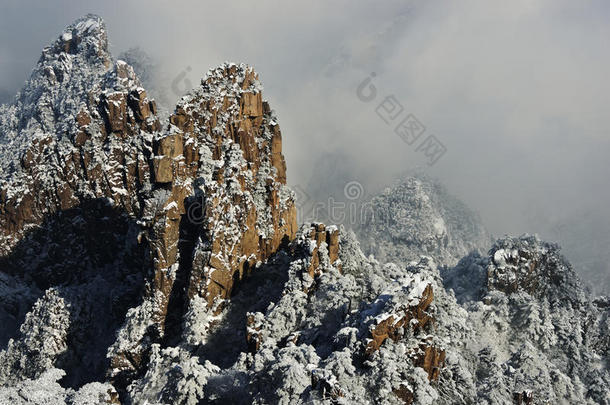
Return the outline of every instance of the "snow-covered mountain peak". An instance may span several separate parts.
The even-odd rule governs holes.
[[[63,53],[71,55],[81,55],[86,57],[92,61],[98,61],[105,65],[110,59],[110,55],[108,49],[108,42],[106,28],[105,24],[102,18],[92,13],[78,19],[64,30],[51,46],[44,48],[40,62],[46,62]]]
[[[365,251],[376,256],[379,260],[406,263],[412,260],[417,260],[420,255],[434,255],[441,264],[455,265],[459,259],[473,250],[487,251],[491,240],[477,215],[462,202],[453,196],[437,181],[420,172],[414,175],[402,178],[370,201],[370,214],[366,216],[366,222],[361,228],[360,237]]]
[[[22,89],[17,95],[12,104],[0,107],[0,153],[4,157],[0,162],[0,178],[5,180],[20,169],[19,160],[27,147],[36,139],[42,139],[50,135],[58,139],[75,130],[77,123],[74,117],[88,104],[94,101],[97,92],[104,84],[104,76],[111,70],[117,70],[117,66],[112,64],[112,58],[109,53],[105,24],[99,16],[88,15],[72,23],[49,47],[45,47],[36,66]],[[131,72],[132,80],[136,76]]]

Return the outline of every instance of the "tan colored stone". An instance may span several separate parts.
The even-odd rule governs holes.
[[[401,316],[398,320],[392,315],[372,327],[370,340],[366,347],[365,352],[369,356],[377,350],[384,342],[388,338],[396,342],[403,337],[405,327],[409,328],[416,332],[430,323],[433,319],[426,311],[433,301],[434,297],[433,290],[431,285],[427,285],[418,303],[404,308]],[[428,377],[430,381],[438,379],[445,360],[445,351],[424,340],[418,347],[416,352],[411,355],[414,365],[423,369],[428,373]],[[394,393],[402,399],[409,398],[408,392],[404,391]]]
[[[520,392],[514,392],[513,395],[513,401],[514,405],[532,405],[534,404],[534,400],[533,393],[529,391],[524,391]]]
[[[109,94],[105,98],[105,110],[109,126],[108,131],[122,134],[125,130],[126,120],[126,107],[125,94],[121,92],[117,92]]]
[[[135,118],[139,121],[143,121],[147,119],[151,114],[151,103],[147,100],[146,92],[142,89],[136,89],[130,93],[129,98],[129,107],[133,110]]]
[[[91,117],[85,110],[81,110],[77,115],[76,117],[77,125],[81,128],[87,126],[91,123]]]
[[[423,369],[428,373],[428,378],[431,382],[439,379],[440,371],[444,364],[445,358],[445,351],[434,346],[426,345],[422,345],[420,348],[421,354],[417,355],[414,360],[414,365]]]
[[[155,182],[160,183],[171,183],[173,179],[172,162],[171,158],[167,156],[159,156],[154,159],[153,164],[153,168],[154,172]]]
[[[242,94],[241,103],[241,111],[244,116],[257,117],[263,115],[262,98],[262,94],[259,92],[255,93],[247,92]]]
[[[310,239],[316,241],[316,246],[312,252],[308,270],[310,277],[314,278],[320,274],[318,267],[320,262],[319,252],[319,248],[322,243],[326,243],[329,256],[330,264],[334,265],[338,259],[339,241],[339,233],[338,229],[327,230],[325,225],[321,223],[313,223],[310,228],[309,235]],[[340,265],[338,270],[341,270]]]
[[[393,393],[401,400],[406,404],[409,405],[413,404],[414,398],[414,394],[412,390],[404,384],[400,384],[398,388],[393,390]]]
[[[248,314],[246,320],[246,342],[248,346],[249,353],[256,353],[260,349],[261,341],[260,328],[256,325],[255,318],[254,314]]]
[[[424,327],[433,319],[426,311],[429,306],[432,302],[434,298],[433,290],[431,285],[427,285],[423,292],[419,302],[415,305],[408,306],[403,309],[403,316],[399,319],[395,319],[393,315],[377,324],[371,331],[371,341],[367,344],[366,353],[369,355],[379,349],[379,348],[387,338],[391,338],[393,341],[397,341],[402,337],[401,332],[401,328],[406,327],[416,330]],[[412,323],[411,320],[416,320],[416,323]]]
[[[164,137],[160,139],[157,154],[158,155],[166,156],[173,159],[178,156],[183,154],[183,137],[179,134],[172,134]]]

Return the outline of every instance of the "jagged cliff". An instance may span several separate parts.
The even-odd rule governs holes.
[[[114,378],[127,372],[138,372],[152,342],[178,338],[183,316],[195,295],[204,298],[209,308],[229,297],[236,282],[247,276],[253,269],[296,236],[296,212],[291,191],[286,187],[286,166],[281,151],[281,132],[272,111],[262,96],[257,74],[245,65],[226,64],[209,72],[199,87],[181,100],[167,123],[161,123],[156,115],[156,103],[148,98],[132,68],[124,62],[111,60],[104,22],[97,16],[86,16],[67,28],[51,46],[45,49],[31,77],[12,105],[2,107],[0,218],[2,264],[7,284],[20,283],[37,292],[28,298],[43,304],[52,297],[41,293],[46,290],[62,295],[68,289],[78,296],[70,304],[93,318],[98,306],[83,308],[80,295],[90,295],[95,277],[108,283],[104,301],[125,301],[104,333],[107,348],[128,308],[135,307],[141,318],[127,317],[126,323],[118,328],[119,340],[111,347],[110,376]],[[6,331],[4,338],[14,337],[25,307],[11,313],[13,331]],[[94,379],[104,376],[101,356],[86,364],[96,370]],[[23,369],[26,376],[35,376],[38,371]],[[77,342],[66,350],[78,350],[83,343]],[[74,385],[87,381],[74,375]],[[130,284],[126,292],[114,285]],[[124,333],[130,334],[128,343],[120,339]]]
[[[286,186],[286,167],[277,117],[262,96],[258,75],[248,66],[227,63],[209,71],[196,88],[181,99],[168,119],[163,121],[130,65],[110,57],[103,20],[90,14],[69,26],[43,54],[25,87],[12,104],[0,107],[0,323],[0,403],[140,404],[445,403],[610,403],[610,375],[607,368],[610,342],[608,298],[591,298],[557,248],[530,236],[497,240],[486,255],[470,250],[484,248],[489,238],[476,217],[435,183],[423,178],[409,178],[372,200],[373,222],[358,230],[365,242],[366,257],[353,231],[319,223],[297,225],[293,193]]]
[[[30,228],[40,224],[55,213],[75,208],[87,200],[105,199],[132,217],[141,217],[144,195],[150,187],[150,159],[153,134],[160,129],[154,101],[148,99],[132,68],[122,61],[113,61],[108,51],[107,34],[103,23],[98,17],[80,19],[71,26],[50,46],[45,48],[29,80],[11,105],[2,107],[0,127],[2,132],[0,172],[0,224],[3,254],[8,253]]]
[[[183,316],[189,310],[193,297],[200,297],[216,312],[222,309],[222,299],[229,298],[234,285],[294,237],[296,232],[296,213],[292,193],[286,186],[286,167],[281,151],[281,133],[269,105],[263,101],[257,76],[250,67],[227,64],[209,72],[208,76],[194,92],[182,98],[174,114],[170,116],[168,128],[156,138],[152,165],[155,183],[142,221],[146,223],[151,251],[154,276],[147,286],[143,303],[136,309],[138,316],[130,317],[119,332],[119,339],[112,349],[112,377],[137,372],[151,343],[162,338],[172,340],[179,339]]]

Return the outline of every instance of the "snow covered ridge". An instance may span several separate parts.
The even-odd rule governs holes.
[[[608,370],[610,299],[589,297],[556,246],[528,237],[498,239],[486,256],[470,250],[486,250],[486,234],[471,212],[428,179],[410,177],[374,200],[389,221],[368,224],[367,250],[382,260],[364,254],[353,231],[317,223],[297,227],[293,192],[288,188],[278,118],[262,97],[259,76],[248,65],[227,63],[209,71],[199,87],[183,97],[165,123],[130,66],[109,56],[105,28],[99,16],[88,16],[75,22],[47,49],[16,102],[0,110],[0,300],[0,403],[31,404],[189,404],[212,403],[255,404],[333,403],[343,404],[570,403],[610,403],[610,378]]]
[[[451,289],[444,289],[445,279],[429,257],[403,268],[390,264],[384,265],[362,255],[353,234],[340,230],[338,258],[330,261],[326,230],[317,225],[302,228],[294,242],[262,266],[217,316],[209,312],[203,299],[194,300],[185,324],[184,339],[175,346],[153,344],[144,374],[130,384],[121,398],[128,403],[276,403],[442,403],[509,403],[529,392],[535,403],[608,403],[608,375],[602,364],[608,347],[595,348],[595,334],[608,340],[608,313],[601,302],[574,308],[568,303],[551,303],[545,298],[535,298],[524,292],[490,291],[485,298],[460,307]],[[401,305],[408,305],[426,294],[428,287],[434,292],[434,298],[424,312],[433,319],[421,328],[406,328],[396,340],[388,339],[375,351],[367,355],[366,349],[372,326],[390,318]],[[44,374],[37,380],[26,380],[1,393],[8,398],[17,398],[16,392],[34,386],[59,403],[71,393],[62,390]],[[487,257],[468,257],[452,271],[461,272],[470,267],[489,265],[494,255]],[[98,394],[109,385],[87,386],[78,391],[98,389]],[[315,255],[318,263],[312,279],[309,274]],[[442,367],[432,366],[433,380],[425,369],[436,361]],[[255,334],[257,345],[248,344]]]
[[[109,55],[105,25],[99,17],[88,15],[78,20],[66,29],[52,45],[44,49],[40,58],[29,79],[12,104],[3,107],[2,119],[0,123],[0,151],[5,158],[0,163],[0,178],[5,179],[20,167],[18,163],[8,158],[20,158],[20,152],[31,143],[33,137],[46,133],[61,137],[75,127],[74,116],[78,113],[77,109],[86,103],[89,91],[102,82],[102,77],[109,69],[112,61]]]

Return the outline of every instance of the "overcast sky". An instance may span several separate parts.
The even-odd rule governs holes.
[[[44,47],[54,40],[68,23],[89,12],[101,15],[106,21],[113,55],[137,45],[157,59],[169,82],[183,72],[187,73],[180,86],[197,83],[208,69],[226,60],[251,64],[259,72],[267,98],[280,119],[290,184],[307,184],[320,157],[337,158],[349,174],[369,188],[391,183],[396,174],[419,165],[426,168],[478,212],[495,235],[535,232],[549,235],[550,225],[587,212],[600,216],[600,222],[609,224],[610,188],[610,1],[579,2],[556,0],[526,1],[471,1],[449,2],[368,1],[246,2],[230,7],[229,2],[93,1],[3,1],[0,10],[0,99],[5,102],[22,86]],[[400,139],[374,111],[385,96],[393,96],[404,108],[404,114],[413,113],[426,128],[425,136],[433,133],[448,152],[433,166],[428,168],[425,154]],[[356,96],[356,87],[373,71],[377,98],[366,103]]]

